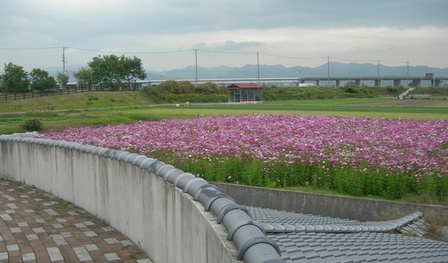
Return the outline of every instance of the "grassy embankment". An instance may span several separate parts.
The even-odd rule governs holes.
[[[176,108],[174,104],[155,105],[143,92],[90,92],[59,96],[38,98],[5,102],[0,102],[0,134],[6,134],[25,131],[21,126],[26,120],[37,119],[43,123],[44,129],[58,130],[70,127],[89,126],[122,123],[128,123],[140,120],[155,120],[169,118],[185,118],[208,115],[253,114],[259,113],[328,115],[383,118],[396,119],[400,118],[411,119],[448,119],[448,101],[442,101],[432,106],[418,107],[410,105],[397,107],[393,105],[397,100],[389,98],[357,99],[311,100],[266,102],[260,105],[230,105],[226,103],[216,104],[192,104],[188,107],[181,106]],[[378,106],[378,103],[385,103],[390,106]]]

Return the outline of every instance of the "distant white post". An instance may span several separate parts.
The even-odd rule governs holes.
[[[406,62],[407,66],[406,67],[406,76],[407,80],[406,81],[408,87],[409,85],[409,62]]]
[[[63,51],[62,61],[63,63],[63,74],[65,74],[66,70],[65,71],[66,60],[65,51],[66,47],[62,47]]]
[[[195,81],[197,87],[198,85],[198,66],[197,53],[197,49],[195,49]]]
[[[257,67],[258,81],[259,86],[260,84],[260,75],[259,60],[259,52],[257,52]]]
[[[330,58],[328,55],[327,60],[327,85],[329,88],[330,84],[329,84],[330,82]]]
[[[378,79],[378,86],[381,86],[380,73],[380,60],[378,60],[378,77],[377,75]]]

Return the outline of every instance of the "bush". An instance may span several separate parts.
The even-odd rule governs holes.
[[[32,119],[25,121],[25,122],[22,126],[23,129],[30,132],[33,131],[39,131],[43,130],[43,126],[41,121],[37,119]]]
[[[369,98],[389,96],[395,97],[397,95],[405,91],[404,87],[375,87],[351,85],[347,85],[343,87],[327,87],[323,86],[317,87],[280,87],[272,86],[263,88],[263,99],[266,101],[297,100],[331,99],[360,98]]]
[[[240,159],[235,157],[225,158],[221,156],[193,157],[180,157],[175,153],[167,151],[161,151],[152,154],[154,158],[173,165],[178,168],[204,178],[209,181],[275,188],[280,187],[310,186],[317,189],[324,189],[354,196],[378,196],[392,200],[399,199],[406,195],[411,194],[426,195],[442,203],[448,196],[448,177],[436,174],[427,176],[418,180],[414,177],[410,177],[404,173],[391,174],[386,170],[370,167],[362,164],[358,167],[334,164],[302,162],[295,162],[287,164],[281,162],[267,162],[251,158]]]
[[[227,102],[227,89],[220,86],[214,83],[208,82],[195,87],[190,81],[179,81],[170,80],[162,82],[159,86],[149,86],[144,89],[149,98],[155,103],[183,103],[188,102],[192,103],[223,102]]]

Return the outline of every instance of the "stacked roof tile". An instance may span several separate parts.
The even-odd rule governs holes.
[[[426,233],[429,227],[422,219],[422,213],[417,212],[405,217],[395,220],[376,222],[364,222],[353,220],[334,218],[253,207],[246,207],[254,220],[259,221],[265,230],[268,237],[274,241],[280,248],[281,258],[286,262],[448,262],[448,243],[418,237]]]

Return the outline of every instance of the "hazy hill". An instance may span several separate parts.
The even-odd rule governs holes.
[[[328,74],[328,65],[324,64],[315,68],[298,66],[294,67],[286,67],[282,65],[259,65],[259,73],[261,78],[302,77],[326,77]],[[197,69],[199,79],[239,78],[258,78],[258,69],[257,65],[246,65],[242,67],[231,67],[223,66],[207,68],[201,67]],[[380,76],[388,77],[399,76],[413,76],[418,77],[423,76],[427,73],[434,73],[435,76],[441,76],[448,77],[448,68],[435,68],[424,66],[409,66],[409,69],[406,65],[400,66],[392,66],[380,65],[379,70]],[[330,62],[330,76],[359,76],[374,77],[378,76],[378,64],[372,64],[344,63],[334,62]],[[160,79],[195,79],[196,74],[196,70],[194,66],[189,66],[185,68],[158,72],[154,70],[149,73],[164,77]]]
[[[219,66],[215,67],[198,67],[197,72],[199,79],[247,78],[257,78],[259,73],[261,78],[304,77],[326,77],[328,74],[328,65],[326,64],[316,67],[304,67],[300,66],[290,67],[286,67],[283,65],[260,65],[259,68],[255,65],[247,65],[240,67]],[[330,62],[329,72],[331,76],[358,77],[356,76],[373,77],[378,77],[378,64],[371,64]],[[427,73],[432,73],[436,76],[448,77],[448,68],[436,68],[424,66],[410,66],[407,69],[406,65],[398,66],[392,66],[380,65],[379,70],[380,76],[387,77],[399,76],[402,77],[407,75],[417,77],[423,76]],[[196,79],[196,70],[195,66],[188,66],[182,69],[174,69],[166,71],[147,71],[147,80],[153,80],[178,79]],[[66,70],[71,77],[70,81],[76,81],[72,76],[73,72],[80,69],[83,65],[67,65]],[[57,72],[61,72],[61,67],[51,67],[45,69],[53,76],[57,76]]]

